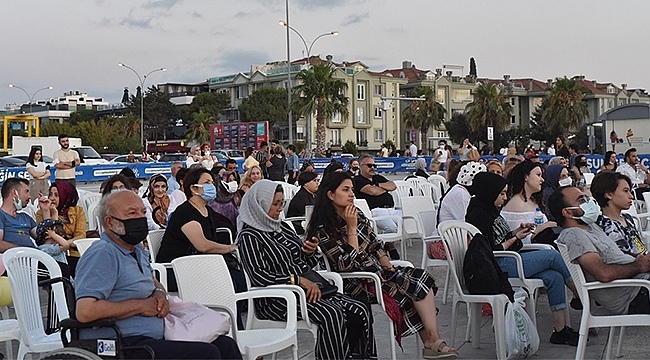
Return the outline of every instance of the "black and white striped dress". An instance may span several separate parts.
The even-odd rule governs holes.
[[[372,325],[372,314],[364,303],[338,293],[329,299],[322,299],[316,303],[307,302],[307,310],[311,321],[319,325],[318,335],[316,340],[315,359],[345,359],[351,357],[368,359],[377,357]],[[293,230],[283,222],[280,232],[263,232],[246,225],[238,235],[237,242],[242,265],[250,280],[252,286],[264,286],[290,283],[290,274],[300,274],[313,268],[318,262],[317,256],[304,254],[301,250],[302,244]],[[286,318],[286,304],[280,299],[258,299],[256,303],[256,315],[261,318],[281,321]],[[348,332],[348,327],[352,325],[353,321],[360,330]],[[301,317],[300,307],[297,314]]]

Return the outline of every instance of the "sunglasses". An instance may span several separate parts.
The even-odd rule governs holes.
[[[369,168],[377,168],[377,164],[372,163],[370,164],[363,164]]]

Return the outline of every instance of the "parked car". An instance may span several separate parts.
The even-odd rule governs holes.
[[[7,156],[4,158],[8,158],[17,159],[21,160],[23,165],[20,166],[25,166],[28,158],[28,155],[13,155],[11,156]],[[44,155],[42,158],[43,162],[51,166],[53,165],[53,158]]]
[[[112,159],[118,156],[120,156],[120,154],[114,154],[110,153],[112,154],[101,154],[101,157],[105,159],[110,162]]]
[[[130,155],[119,155],[110,160],[109,163],[128,163],[128,156]],[[135,158],[135,162],[141,162],[142,156],[141,154],[134,154]],[[151,159],[147,162],[154,162],[156,161],[150,158]]]
[[[211,155],[217,158],[217,160],[223,164],[225,164],[225,161],[229,159],[229,157],[220,150],[212,150],[211,153]]]
[[[5,157],[0,157],[0,166],[3,167],[7,168],[12,167],[24,167],[26,163],[26,160],[22,160],[18,158],[7,156]]]
[[[162,162],[167,162],[180,161],[185,162],[187,158],[187,155],[182,153],[166,153],[157,161]]]
[[[244,160],[244,156],[242,152],[238,150],[230,150],[218,149],[211,151],[211,152],[213,156],[218,156],[214,153],[219,153],[225,156],[226,158],[230,158],[236,160]]]
[[[72,148],[73,150],[77,151],[80,157],[81,164],[91,165],[102,164],[108,164],[109,162],[100,155],[93,147],[89,146],[81,146]]]

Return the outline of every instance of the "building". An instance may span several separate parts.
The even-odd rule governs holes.
[[[54,97],[44,100],[38,100],[31,104],[26,103],[19,106],[16,104],[10,104],[5,107],[7,115],[18,114],[28,114],[37,116],[41,119],[41,123],[45,124],[52,120],[61,123],[70,117],[70,113],[80,110],[89,109],[100,111],[110,108],[109,103],[101,98],[90,96],[86,93],[78,91],[69,91],[58,97]]]

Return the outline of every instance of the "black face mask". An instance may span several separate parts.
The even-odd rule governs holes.
[[[129,244],[134,246],[145,240],[148,234],[148,226],[146,217],[129,219],[120,219],[112,216],[112,218],[120,222],[124,225],[125,235],[115,234],[120,237],[120,239]]]
[[[355,172],[359,170],[359,167],[351,167],[351,169],[350,167],[351,171]]]

